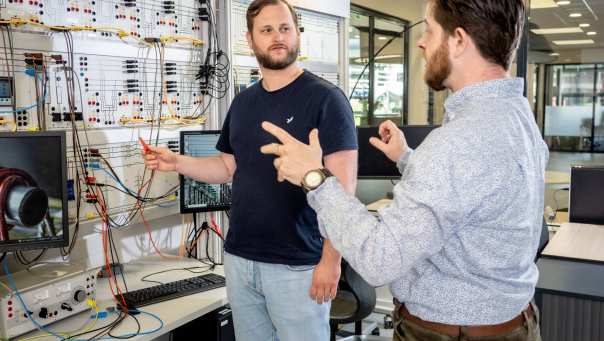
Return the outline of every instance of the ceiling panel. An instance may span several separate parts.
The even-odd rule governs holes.
[[[571,0],[569,5],[561,6],[555,5],[551,7],[553,1],[548,4],[548,0],[531,0],[530,22],[529,27],[530,31],[530,49],[534,51],[539,51],[548,53],[553,52],[558,52],[561,54],[558,58],[560,62],[568,62],[568,58],[573,62],[581,62],[581,55],[586,54],[580,50],[600,49],[604,48],[604,0]],[[584,22],[591,26],[582,28],[580,33],[549,34],[541,35],[534,34],[531,30],[540,29],[563,28],[575,28]],[[594,44],[562,46],[555,45],[552,41],[565,40],[585,40],[592,39]],[[570,17],[570,13],[580,13],[582,17],[576,18]],[[586,35],[592,31],[596,32],[596,35]],[[601,59],[604,61],[604,54]]]

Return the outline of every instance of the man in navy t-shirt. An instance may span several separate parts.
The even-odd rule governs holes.
[[[320,234],[316,214],[309,206],[303,191],[283,179],[276,179],[275,157],[261,154],[260,147],[278,140],[262,129],[261,122],[268,121],[282,127],[298,140],[308,144],[311,131],[316,128],[322,132],[319,138],[326,168],[339,179],[349,193],[354,193],[356,184],[357,150],[356,132],[350,105],[340,89],[298,66],[296,60],[299,53],[300,33],[295,12],[287,2],[282,0],[254,0],[247,9],[248,42],[258,60],[263,79],[241,93],[234,99],[227,116],[216,148],[222,153],[217,157],[195,158],[174,154],[164,148],[151,148],[145,156],[147,165],[152,169],[177,172],[207,183],[233,183],[231,215],[225,248],[225,270],[228,298],[233,310],[236,338],[245,341],[265,341],[278,339],[282,341],[320,341],[329,339],[329,300],[335,297],[340,271],[340,256]]]

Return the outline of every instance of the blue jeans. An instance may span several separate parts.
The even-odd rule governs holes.
[[[224,265],[228,300],[232,308],[236,338],[237,341],[325,341],[329,340],[329,321],[330,303],[318,304],[310,298],[309,294],[313,276],[314,266],[309,265],[301,266],[291,266],[279,264],[271,264],[248,260],[225,252]]]

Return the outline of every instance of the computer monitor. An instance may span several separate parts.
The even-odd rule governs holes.
[[[604,224],[604,166],[575,166],[571,168],[571,174],[569,212],[569,221],[577,223],[600,224]]]
[[[14,251],[60,247],[67,246],[69,241],[66,176],[67,178],[65,132],[16,132],[14,133],[0,133],[0,253]]]
[[[231,205],[231,184],[209,184],[196,181],[188,177],[180,175],[180,213],[191,213],[228,210]],[[180,154],[197,157],[217,156],[221,153],[215,148],[220,135],[220,131],[181,131],[180,136]]]
[[[358,169],[358,178],[363,179],[389,179],[400,178],[401,176],[395,163],[388,159],[384,154],[368,142],[371,137],[379,137],[378,131],[378,127],[359,127],[357,130],[359,150],[358,151],[359,156]],[[423,141],[428,134],[439,126],[418,126],[410,126],[398,127],[403,131],[408,145],[415,150]]]

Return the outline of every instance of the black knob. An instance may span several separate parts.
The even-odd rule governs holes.
[[[74,300],[79,303],[84,301],[86,298],[86,293],[85,291],[80,289],[80,290],[75,291],[74,296]]]
[[[39,313],[39,317],[42,318],[47,318],[48,316],[48,312],[47,308],[41,308]]]

